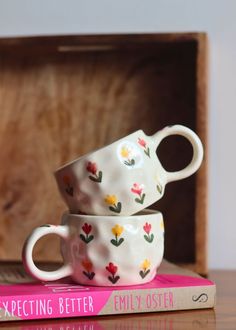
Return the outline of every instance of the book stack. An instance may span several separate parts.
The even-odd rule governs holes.
[[[102,287],[82,286],[74,283],[68,278],[63,280],[52,282],[36,282],[26,275],[21,264],[4,264],[0,265],[0,321],[23,320],[58,318],[80,317],[100,315],[107,315],[171,311],[193,309],[210,308],[214,307],[215,303],[216,288],[213,282],[200,276],[193,272],[181,268],[167,262],[164,260],[155,278],[152,282],[142,285],[123,287]]]

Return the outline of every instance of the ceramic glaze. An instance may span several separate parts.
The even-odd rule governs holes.
[[[164,195],[165,185],[169,182],[184,179],[197,171],[201,164],[203,156],[203,148],[200,140],[196,134],[191,130],[181,125],[175,125],[166,127],[152,136],[148,136],[141,130],[135,132],[105,147],[84,156],[58,169],[55,174],[60,193],[68,206],[71,213],[81,213],[99,215],[132,215],[149,206],[159,200]],[[189,165],[185,168],[176,172],[168,172],[162,166],[156,154],[156,150],[161,141],[169,135],[181,135],[188,139],[193,148],[193,158]]]
[[[40,280],[50,281],[59,279],[67,276],[71,276],[75,282],[85,285],[106,286],[116,286],[142,284],[151,281],[155,276],[163,257],[164,247],[164,227],[162,214],[157,211],[146,210],[140,214],[129,216],[101,216],[77,215],[65,213],[62,219],[62,225],[57,226],[53,225],[44,225],[35,229],[26,242],[23,251],[23,262],[28,272],[34,277]],[[61,251],[65,264],[58,270],[49,272],[38,269],[35,265],[32,258],[33,247],[40,238],[49,234],[57,234],[62,238]]]

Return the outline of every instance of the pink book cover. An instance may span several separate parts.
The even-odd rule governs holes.
[[[160,271],[152,282],[142,285],[122,287],[102,287],[82,286],[74,283],[68,278],[63,280],[51,282],[40,282],[32,281],[23,271],[22,266],[11,266],[0,267],[0,310],[0,321],[41,319],[54,318],[81,317],[103,315],[135,313],[153,312],[205,308],[209,308],[215,306],[215,284],[211,281],[201,277],[194,273],[190,272],[182,272],[178,266],[174,274],[175,267],[162,269]]]

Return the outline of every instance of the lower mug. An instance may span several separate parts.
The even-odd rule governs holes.
[[[33,231],[26,241],[23,249],[22,256],[24,265],[28,273],[35,278],[40,280],[47,281],[57,280],[64,277],[71,276],[74,281],[83,285],[106,286],[122,286],[142,284],[149,282],[155,277],[158,268],[162,260],[164,251],[164,229],[163,216],[159,211],[145,210],[133,216],[105,216],[87,215],[64,213],[61,225],[53,225],[47,224],[33,230]],[[61,251],[64,261],[64,265],[57,270],[53,271],[40,270],[34,263],[32,254],[34,246],[39,239],[47,234],[55,234],[61,236]]]

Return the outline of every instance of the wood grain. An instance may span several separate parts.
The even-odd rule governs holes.
[[[0,172],[0,259],[19,259],[24,240],[33,228],[44,223],[60,223],[61,214],[66,208],[58,193],[52,172],[59,166],[97,148],[113,141],[141,127],[148,134],[152,134],[166,125],[180,123],[197,131],[206,147],[206,40],[203,34],[159,34],[155,35],[79,36],[0,39],[0,159],[1,163]],[[199,174],[167,186],[165,197],[154,206],[164,213],[166,229],[165,255],[169,260],[181,263],[187,263],[202,273],[206,271],[206,158]],[[158,150],[158,154],[165,167],[169,170],[180,169],[188,163],[191,157],[191,148],[185,140],[177,137],[170,137],[163,142]],[[55,238],[45,239],[37,245],[35,256],[37,260],[59,260],[58,242]]]

